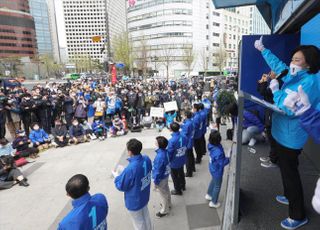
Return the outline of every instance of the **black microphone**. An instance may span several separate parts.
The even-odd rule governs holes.
[[[280,80],[285,76],[288,74],[289,70],[288,69],[284,69],[281,73],[276,76],[275,79]]]

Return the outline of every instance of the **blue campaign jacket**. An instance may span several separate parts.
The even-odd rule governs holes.
[[[203,124],[202,119],[200,112],[199,110],[199,112],[195,112],[194,115],[193,119],[194,129],[194,139],[198,139],[201,138],[202,134],[203,134],[202,132],[202,128]]]
[[[170,127],[171,123],[173,123],[175,118],[176,118],[177,114],[176,112],[172,114],[166,113],[164,115],[165,120],[166,118],[166,126],[169,127]]]
[[[32,143],[40,142],[44,142],[45,140],[49,139],[49,137],[47,133],[42,129],[38,129],[40,130],[32,130],[29,135],[29,139],[30,139]]]
[[[315,142],[320,144],[320,111],[317,110],[313,108],[311,108],[308,110],[300,116],[300,121],[302,126],[309,135],[313,138]]]
[[[172,136],[169,142],[167,148],[170,160],[170,167],[174,169],[183,167],[186,161],[186,152],[188,141],[186,137],[182,134],[179,132],[172,133]]]
[[[103,194],[96,194],[92,196],[88,193],[79,198],[72,201],[73,208],[63,220],[59,223],[58,230],[100,230],[107,230],[107,223],[106,219],[108,212],[108,204],[106,198]]]
[[[152,180],[153,178],[155,184],[158,185],[161,181],[162,180],[168,178],[168,177],[170,173],[170,168],[168,151],[165,149],[160,149],[160,148],[156,150],[156,156],[153,162],[152,176]]]
[[[187,148],[188,149],[192,149],[193,147],[193,143],[194,129],[193,120],[191,119],[188,119],[184,120],[184,122],[181,127],[181,133],[188,139]]]
[[[290,73],[286,76],[282,78],[283,84],[280,90],[275,92],[273,97],[275,105],[287,114],[273,113],[272,120],[272,135],[278,143],[286,147],[294,149],[301,149],[307,141],[308,135],[306,131],[302,127],[299,120],[299,117],[296,117],[292,111],[286,108],[283,104],[284,100],[287,96],[289,91],[297,91],[299,85],[302,85],[302,87],[308,96],[310,100],[311,105],[314,107],[319,103],[320,99],[320,94],[316,92],[318,92],[318,81],[315,74],[310,74],[305,70],[303,70],[298,72],[296,76],[291,76]],[[262,55],[269,66],[276,74],[280,73],[285,69],[289,68],[286,64],[281,61],[267,49],[262,51]]]
[[[150,193],[151,176],[152,164],[150,159],[148,156],[139,154],[135,156],[128,158],[129,164],[119,176],[115,178],[115,185],[117,189],[124,192],[125,204],[127,209],[131,211],[136,211],[141,209],[147,205],[149,201]]]
[[[223,175],[225,164],[226,166],[229,162],[229,158],[226,158],[224,152],[222,145],[220,144],[216,146],[209,143],[208,146],[209,154],[210,158],[209,165],[209,170],[212,177],[217,178],[221,178]]]
[[[204,109],[200,111],[201,118],[202,124],[201,131],[202,135],[206,135],[205,134],[207,130],[207,115],[208,113],[206,109]]]

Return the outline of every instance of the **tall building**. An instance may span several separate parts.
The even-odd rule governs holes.
[[[56,15],[55,0],[47,0],[48,8],[49,23],[51,38],[52,43],[52,47],[53,57],[56,62],[59,63],[61,62],[61,57],[59,49],[58,31],[58,27],[57,22]]]
[[[28,0],[18,0],[12,1],[4,0],[0,0],[0,58],[9,57],[29,57],[33,58],[37,53],[37,48],[35,27],[34,20],[30,12],[29,4]]]
[[[240,14],[243,14],[250,18],[250,26],[249,28],[250,34],[269,34],[272,32],[263,18],[261,14],[256,6],[247,6],[245,7],[238,7],[237,10]]]
[[[230,9],[225,9],[222,11],[223,17],[222,22],[223,20],[223,42],[227,56],[225,63],[226,68],[231,71],[237,71],[238,69],[239,48],[239,44],[242,38],[242,35],[247,35],[250,33],[249,28],[250,19],[246,13],[241,14],[237,8],[232,8]]]
[[[36,34],[38,51],[39,55],[45,54],[52,55],[52,46],[51,33],[49,23],[49,18],[48,11],[47,0],[29,0],[30,8],[30,12],[34,19],[35,23]]]
[[[105,60],[109,46],[108,43],[112,45],[112,39],[121,32],[126,30],[126,1],[110,0],[58,0],[56,4],[56,13],[62,8],[63,13],[62,18],[57,17],[57,24],[65,28],[60,28],[58,32],[60,51],[66,50],[67,58],[70,61],[74,61],[78,59],[89,58],[92,60],[97,60],[101,61]],[[92,39],[95,36],[101,36],[101,41],[97,42],[93,42]],[[109,41],[107,38],[107,34],[109,31]],[[107,44],[106,50],[104,50],[105,44]],[[109,51],[112,55],[112,50]]]
[[[211,17],[209,10],[209,1],[193,0],[148,0],[146,1],[137,1],[134,6],[128,8],[128,29],[135,54],[138,54],[136,66],[139,70],[139,62],[143,59],[147,62],[148,68],[158,71],[160,76],[166,76],[169,69],[169,77],[177,77],[191,68],[191,71],[199,71],[205,67],[207,59],[204,57],[209,49],[210,41],[209,43],[210,36],[209,31],[219,31],[220,26],[219,23],[209,25],[209,17]],[[193,60],[191,65],[187,63],[186,59]]]

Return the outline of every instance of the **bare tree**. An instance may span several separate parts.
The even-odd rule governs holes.
[[[126,32],[124,31],[114,39],[113,47],[114,51],[114,57],[116,62],[121,62],[125,64],[125,71],[129,71],[132,69],[133,65],[133,59],[132,50],[132,46],[130,41],[128,32]]]
[[[162,50],[161,59],[162,64],[166,67],[167,77],[167,81],[169,81],[169,70],[172,65],[173,65],[176,60],[176,48],[174,44],[170,44],[172,45],[165,45]]]
[[[147,76],[146,75],[147,70],[147,66],[149,59],[149,47],[146,40],[144,39],[142,39],[139,43],[134,49],[135,53],[135,62],[138,68],[138,69],[142,71],[143,77]]]
[[[190,72],[193,67],[194,62],[195,58],[195,53],[194,53],[192,44],[188,44],[184,50],[183,54],[184,54],[183,58],[183,62],[186,67],[187,67],[188,71],[187,77],[188,76],[190,75]]]
[[[209,56],[210,52],[205,48],[204,48],[200,51],[201,63],[204,73],[204,76],[208,75],[207,74],[209,63],[209,58],[210,54]]]
[[[220,44],[219,49],[218,47],[215,51],[214,49],[213,56],[213,60],[217,65],[219,69],[220,74],[224,73],[223,72],[223,68],[225,67],[225,63],[227,58],[227,53],[225,49],[224,48],[223,44]]]

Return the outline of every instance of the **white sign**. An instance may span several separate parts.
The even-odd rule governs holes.
[[[164,107],[166,112],[171,111],[178,111],[178,109],[176,101],[170,101],[172,102],[168,102],[164,103]]]
[[[8,70],[5,71],[5,76],[9,76],[11,72]]]
[[[164,110],[163,108],[155,107],[151,107],[150,112],[150,116],[153,117],[163,117],[164,115]]]

